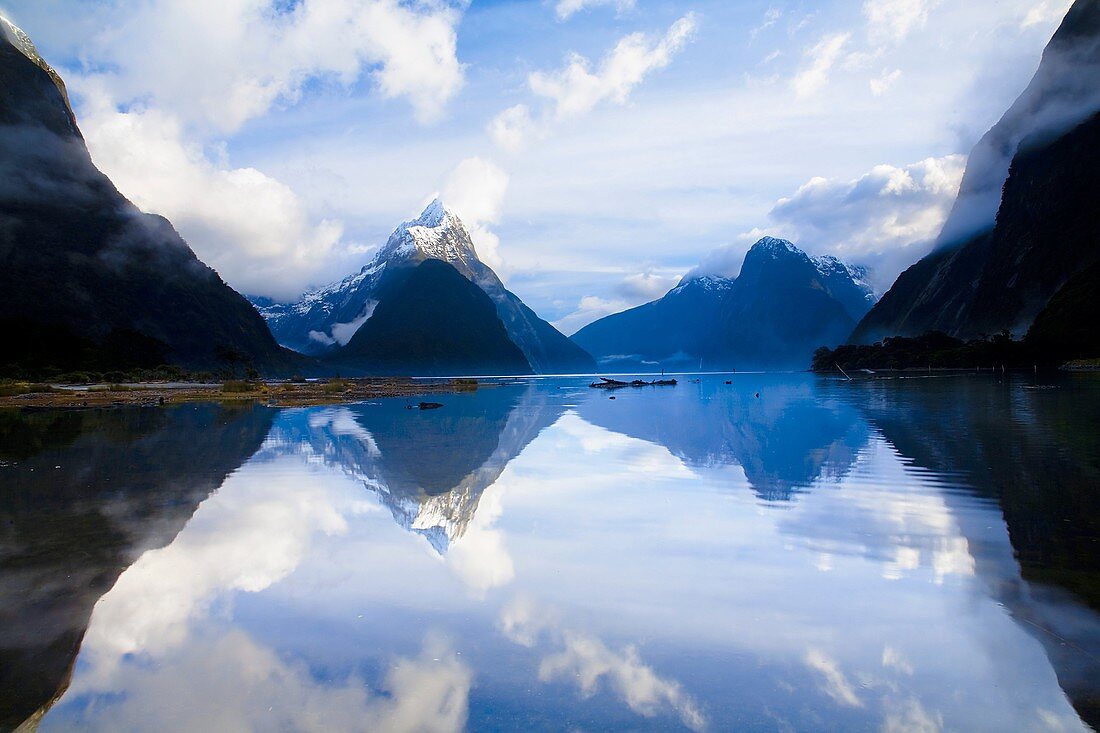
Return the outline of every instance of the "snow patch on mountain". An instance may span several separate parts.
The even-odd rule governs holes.
[[[824,255],[810,258],[819,272],[825,278],[837,275],[844,275],[851,279],[856,286],[866,294],[867,301],[873,304],[876,300],[874,290],[868,281],[868,271],[866,267],[847,264],[832,255]]]
[[[774,255],[793,254],[805,255],[805,253],[791,242],[789,240],[767,236],[758,240],[751,249],[770,253]]]
[[[721,292],[730,289],[733,285],[734,279],[715,275],[702,275],[693,277],[685,277],[676,287],[671,290],[669,294],[676,294],[681,293],[690,288],[697,288],[709,292]]]
[[[377,255],[377,262],[417,256],[427,259],[439,259],[452,264],[459,262],[467,264],[478,259],[472,240],[460,219],[438,198],[430,203],[418,218],[402,223],[391,235],[387,243]]]

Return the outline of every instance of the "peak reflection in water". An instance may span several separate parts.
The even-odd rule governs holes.
[[[1085,729],[1074,707],[1096,691],[1095,663],[1070,670],[1048,632],[1089,650],[1097,614],[1022,577],[1012,551],[1019,531],[1002,520],[1000,498],[971,475],[980,468],[944,444],[974,429],[966,416],[922,432],[928,447],[908,445],[889,422],[922,423],[912,404],[926,399],[902,386],[886,394],[800,375],[739,375],[669,388],[620,391],[614,400],[576,380],[544,380],[444,397],[439,411],[405,410],[404,401],[280,411],[262,448],[203,502],[169,545],[141,554],[97,605],[67,693],[42,721],[41,730],[639,730],[830,730],[1013,731]],[[1037,409],[1023,430],[1076,416]],[[945,380],[940,397],[985,410]],[[1036,520],[1027,531],[1043,533],[1053,524]],[[1032,399],[1011,387],[1009,402]],[[1042,458],[1024,449],[1024,463]]]
[[[789,501],[820,478],[843,476],[869,438],[868,426],[854,407],[837,399],[823,399],[812,382],[783,375],[741,375],[728,386],[719,378],[667,388],[620,392],[615,400],[589,399],[578,410],[585,420],[610,430],[664,446],[692,468],[706,469],[734,465],[742,467],[751,487],[765,501]]]

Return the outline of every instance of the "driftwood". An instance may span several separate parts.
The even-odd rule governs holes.
[[[664,379],[651,381],[635,380],[629,382],[607,378],[600,378],[599,382],[590,384],[590,388],[613,390],[631,387],[635,388],[653,386],[674,386],[678,383],[676,379]]]

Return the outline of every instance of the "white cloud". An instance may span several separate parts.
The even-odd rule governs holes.
[[[626,298],[633,301],[646,302],[660,298],[676,285],[680,278],[663,276],[648,272],[626,276],[617,287],[617,291]]]
[[[145,657],[122,660],[116,675],[93,688],[95,703],[87,710],[75,710],[76,702],[64,711],[74,716],[78,729],[91,731],[156,730],[168,733],[216,730],[251,730],[257,727],[257,711],[263,711],[264,727],[281,730],[418,731],[425,733],[457,733],[466,727],[473,673],[446,641],[429,635],[417,657],[396,657],[382,685],[385,694],[373,694],[365,681],[354,676],[344,680],[317,680],[305,663],[283,658],[277,651],[263,646],[241,630],[231,630],[182,647],[151,665]],[[91,671],[85,666],[77,669],[74,689],[87,689],[85,677]]]
[[[559,20],[566,20],[574,14],[586,8],[600,6],[614,6],[617,12],[622,13],[634,8],[636,0],[558,0],[555,7],[555,11]]]
[[[441,194],[446,205],[454,210],[468,228],[480,258],[492,267],[501,266],[501,260],[498,253],[499,238],[487,228],[500,221],[504,197],[508,187],[509,175],[490,161],[475,156],[461,161],[448,176]]]
[[[572,334],[596,320],[663,297],[681,279],[680,275],[663,275],[652,272],[644,272],[629,275],[620,280],[614,287],[615,297],[609,298],[587,295],[580,298],[575,309],[570,313],[554,322],[556,328],[566,334]]]
[[[318,278],[329,278],[333,261],[362,249],[345,241],[343,223],[315,215],[292,187],[254,168],[232,166],[221,140],[278,105],[295,103],[310,80],[330,80],[349,85],[368,69],[381,96],[407,98],[420,120],[434,120],[463,85],[463,69],[455,54],[457,11],[447,5],[410,7],[395,0],[370,0],[358,3],[301,2],[288,12],[276,13],[265,0],[225,0],[215,3],[121,0],[112,17],[120,21],[88,40],[82,52],[96,58],[95,71],[69,80],[81,103],[81,124],[95,162],[139,208],[168,217],[200,257],[240,291],[289,299]]]
[[[902,72],[899,68],[892,71],[884,69],[879,76],[870,80],[869,84],[872,94],[877,97],[883,95],[891,89],[902,76]]]
[[[821,676],[821,689],[838,704],[848,707],[862,707],[863,703],[857,695],[852,685],[840,668],[837,662],[820,650],[811,649],[806,652],[804,659],[805,664]]]
[[[621,299],[607,299],[592,295],[586,295],[580,299],[575,310],[552,324],[560,331],[568,335],[572,335],[585,326],[601,318],[627,309],[632,306],[628,301]]]
[[[534,647],[543,633],[556,627],[559,621],[555,613],[539,604],[528,595],[518,595],[502,608],[498,622],[501,632],[513,643],[530,648]]]
[[[868,31],[872,41],[879,42],[886,41],[901,42],[913,31],[925,27],[930,11],[938,4],[938,0],[866,0],[863,6],[863,11],[868,23]]]
[[[830,73],[839,59],[850,37],[849,33],[838,33],[825,36],[814,46],[805,52],[805,63],[792,81],[792,85],[797,95],[801,97],[812,95],[824,87],[828,82]]]
[[[110,676],[126,654],[163,655],[184,643],[194,619],[204,616],[215,598],[228,591],[260,592],[293,572],[318,534],[336,535],[347,531],[346,517],[354,509],[339,499],[331,486],[303,483],[276,463],[235,474],[213,495],[201,504],[190,521],[170,545],[146,552],[120,576],[113,589],[98,601],[82,647],[84,658],[95,671],[86,681],[93,685],[102,676]]]
[[[412,6],[393,0],[365,0],[361,2],[327,2],[304,0],[285,12],[274,12],[268,0],[223,0],[200,3],[182,3],[171,0],[119,0],[112,16],[113,24],[88,43],[99,64],[111,70],[100,75],[121,105],[141,99],[147,106],[169,111],[184,122],[226,133],[263,114],[278,102],[294,102],[310,79],[329,78],[350,85],[368,68],[383,96],[407,98],[421,119],[434,119],[463,85],[463,69],[455,55],[458,12],[443,4]]]
[[[769,220],[777,230],[815,253],[832,253],[846,261],[861,264],[875,263],[876,276],[889,279],[876,285],[888,285],[900,269],[926,252],[912,249],[929,243],[937,236],[957,195],[965,165],[965,156],[950,155],[940,158],[931,158],[903,167],[880,165],[856,180],[814,178],[803,185],[791,196],[779,200],[769,214]]]
[[[488,131],[493,141],[502,148],[512,153],[519,152],[524,146],[535,130],[535,123],[531,116],[530,108],[523,104],[518,104],[503,111],[489,123]]]
[[[782,15],[782,10],[774,6],[768,8],[765,12],[760,25],[753,28],[750,32],[750,38],[755,39],[758,34],[775,25]]]
[[[345,247],[341,222],[314,219],[301,199],[290,187],[254,168],[234,168],[208,156],[199,142],[187,138],[182,123],[168,112],[152,109],[117,110],[95,82],[78,86],[85,100],[85,113],[80,120],[94,161],[139,208],[166,216],[204,262],[212,266],[233,286],[246,292],[293,298],[330,256]]]
[[[598,69],[593,72],[590,62],[584,57],[575,53],[570,55],[564,68],[552,73],[538,72],[531,74],[528,80],[531,90],[537,95],[553,101],[555,116],[559,119],[576,118],[588,112],[601,102],[607,100],[620,104],[625,103],[633,89],[652,71],[666,67],[690,39],[697,26],[696,15],[689,13],[674,23],[660,40],[653,44],[644,34],[636,33],[625,37],[602,59]]]
[[[528,85],[532,93],[544,101],[543,109],[536,113],[526,104],[518,104],[504,110],[489,122],[487,130],[492,140],[501,148],[511,153],[518,153],[534,138],[546,138],[554,121],[581,118],[605,100],[625,105],[631,93],[651,72],[668,66],[674,57],[692,37],[697,25],[695,13],[688,13],[674,23],[660,40],[654,41],[639,32],[624,37],[604,56],[596,70],[592,70],[590,61],[578,53],[569,54],[565,67],[553,72],[534,72],[528,76]]]
[[[1029,9],[1020,26],[1025,29],[1037,25],[1058,22],[1066,15],[1074,0],[1044,0]]]
[[[940,733],[943,729],[943,716],[938,714],[933,715],[928,712],[917,699],[913,698],[902,704],[891,702],[887,704],[888,710],[881,728],[882,733]]]
[[[938,234],[957,195],[966,163],[965,155],[950,155],[940,158],[931,158],[903,167],[879,165],[856,180],[843,180],[814,177],[798,188],[795,193],[778,201],[769,212],[765,226],[753,228],[737,237],[737,241],[720,246],[705,254],[689,275],[713,274],[728,277],[737,277],[746,250],[766,234],[789,239],[811,254],[833,254],[848,263],[869,266],[873,286],[881,293],[889,286],[900,271],[925,254]]]
[[[506,585],[515,579],[514,564],[506,546],[504,533],[494,525],[503,513],[502,497],[503,489],[498,483],[487,489],[482,495],[473,518],[463,534],[452,543],[446,557],[446,562],[469,589],[481,598],[490,589]]]
[[[913,666],[903,654],[897,649],[889,645],[885,645],[883,650],[882,659],[882,666],[888,669],[892,669],[907,675],[912,676],[914,672]]]
[[[679,683],[661,677],[649,666],[642,662],[636,649],[631,645],[617,653],[595,637],[566,630],[563,635],[564,649],[560,652],[546,657],[540,665],[539,676],[543,682],[561,678],[575,680],[583,696],[588,697],[595,693],[603,679],[621,696],[631,710],[646,717],[651,717],[667,709],[675,711],[684,725],[697,732],[706,729],[707,721],[694,699],[685,693]]]

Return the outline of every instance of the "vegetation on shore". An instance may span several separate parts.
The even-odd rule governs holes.
[[[157,406],[194,402],[262,403],[271,406],[304,406],[347,403],[385,397],[407,397],[428,394],[474,391],[482,384],[470,379],[414,380],[410,378],[388,377],[381,378],[275,382],[234,380],[218,383],[171,384],[151,382],[126,384],[101,384],[79,388],[68,388],[50,384],[12,381],[0,381],[0,407],[69,408],[85,408],[127,406]]]
[[[814,353],[811,369],[816,372],[836,372],[839,368],[847,371],[862,369],[885,370],[941,369],[966,369],[1058,367],[1066,364],[1075,354],[1063,349],[1052,348],[1031,338],[1015,340],[1005,331],[995,336],[964,341],[939,332],[930,332],[918,337],[892,337],[871,345],[846,344],[833,349],[821,347]],[[1085,364],[1098,361],[1085,359],[1070,363]]]

